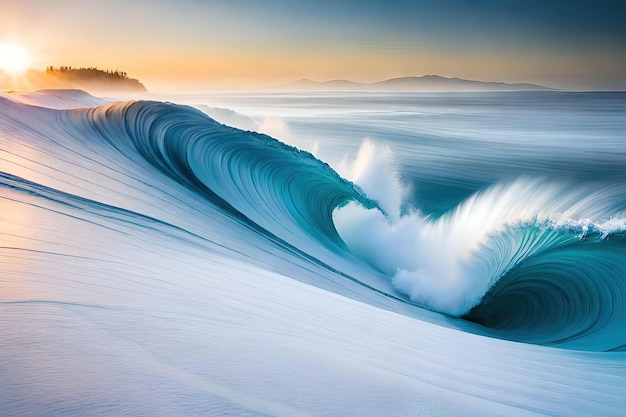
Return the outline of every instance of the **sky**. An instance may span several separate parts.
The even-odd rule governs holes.
[[[42,69],[49,65],[91,66],[122,70],[148,85],[175,85],[274,86],[305,78],[317,80],[344,79],[367,82],[402,76],[438,75],[486,81],[531,82],[558,88],[581,90],[626,89],[626,1],[493,0],[457,1],[289,0],[97,0],[0,0],[0,42],[18,42],[28,49],[33,65]]]

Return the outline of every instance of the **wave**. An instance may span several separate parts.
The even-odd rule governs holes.
[[[335,211],[335,221],[340,234],[352,250],[391,278],[397,288],[418,304],[450,315],[462,317],[488,327],[490,335],[521,341],[584,350],[619,350],[626,342],[623,330],[626,326],[624,295],[626,291],[626,268],[619,266],[624,257],[623,235],[626,230],[626,187],[622,185],[603,186],[598,184],[577,186],[552,180],[522,178],[510,183],[501,183],[476,194],[440,218],[430,218],[414,211],[394,220],[377,209],[365,209],[354,203]]]
[[[351,183],[341,178],[327,165],[316,159],[309,153],[284,144],[263,134],[241,131],[216,122],[194,108],[157,102],[134,102],[116,104],[66,114],[69,124],[82,124],[97,132],[101,141],[136,163],[149,165],[160,175],[174,180],[196,194],[218,206],[228,214],[246,222],[260,231],[302,244],[298,239],[308,236],[329,247],[343,246],[332,223],[332,209],[354,200],[373,208],[375,203],[360,194]]]
[[[624,350],[626,343],[624,332],[626,325],[626,309],[624,302],[626,295],[626,272],[623,266],[626,253],[626,237],[623,230],[608,234],[603,231],[596,231],[581,238],[578,231],[565,230],[554,233],[567,235],[563,241],[553,247],[539,251],[535,254],[517,262],[514,268],[503,275],[490,289],[479,305],[472,308],[466,318],[493,329],[496,336],[525,342],[583,350],[599,351]]]
[[[194,108],[166,103],[142,101],[63,111],[37,109],[38,117],[56,119],[59,126],[65,126],[67,148],[88,149],[126,179],[132,177],[136,187],[163,188],[164,181],[201,200],[289,252],[318,263],[367,288],[397,300],[479,323],[485,334],[519,341],[585,350],[620,350],[626,343],[626,268],[620,264],[624,254],[626,185],[576,185],[548,179],[521,178],[515,181],[497,184],[471,197],[438,219],[396,207],[401,203],[402,187],[389,183],[396,173],[387,169],[388,151],[376,152],[371,143],[366,145],[354,172],[360,186],[340,177],[331,167],[307,153],[258,133],[241,131],[218,123]],[[61,183],[50,183],[51,187],[131,210],[138,209],[132,202]],[[354,254],[371,266],[371,272],[354,262]],[[41,141],[50,141],[49,136],[41,134]],[[113,172],[106,181],[117,178]]]
[[[393,298],[394,289],[371,273],[355,278],[361,268],[342,259],[349,256],[332,222],[332,210],[350,201],[357,201],[370,208],[377,204],[364,196],[358,187],[342,178],[326,164],[316,159],[309,153],[284,144],[263,134],[243,131],[220,124],[194,108],[159,102],[139,101],[62,111],[34,107],[26,109],[17,103],[8,102],[5,107],[15,119],[11,127],[32,125],[15,136],[29,136],[32,144],[44,150],[38,159],[44,160],[53,158],[52,165],[39,166],[25,174],[20,173],[31,163],[23,163],[20,157],[15,157],[15,172],[25,179],[71,194],[163,220],[173,225],[202,234],[205,222],[213,222],[220,216],[231,219],[286,251],[342,274],[344,278]],[[338,287],[334,282],[316,285]],[[337,269],[327,263],[342,264],[342,268]],[[219,210],[219,216],[206,212],[210,210]],[[29,120],[39,120],[34,126]]]

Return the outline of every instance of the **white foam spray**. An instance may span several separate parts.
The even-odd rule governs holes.
[[[597,189],[590,186],[574,188],[565,184],[539,179],[521,178],[512,182],[497,184],[472,196],[439,219],[431,219],[414,210],[401,210],[406,193],[398,178],[391,149],[365,139],[355,160],[345,163],[341,172],[363,189],[367,196],[379,202],[383,212],[377,209],[367,209],[354,202],[334,211],[334,221],[338,232],[351,251],[390,277],[396,288],[415,302],[438,311],[453,315],[463,315],[479,302],[496,280],[522,258],[536,252],[541,245],[554,245],[580,238],[590,227],[612,229],[624,226],[623,216],[615,212],[612,203],[616,194],[623,195],[624,189]],[[546,236],[546,232],[561,227],[580,229],[580,235],[563,234],[558,237]]]

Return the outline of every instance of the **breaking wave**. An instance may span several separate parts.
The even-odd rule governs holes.
[[[259,133],[246,132],[222,125],[194,108],[158,102],[127,102],[77,110],[23,109],[24,105],[4,99],[3,111],[19,121],[21,112],[58,126],[60,134],[54,137],[43,130],[30,132],[42,148],[61,153],[52,169],[54,181],[28,170],[23,179],[77,196],[150,216],[155,204],[167,212],[169,190],[155,199],[151,191],[178,188],[169,198],[200,200],[290,253],[313,261],[384,295],[478,323],[485,334],[520,341],[577,349],[603,351],[623,349],[626,344],[626,254],[625,235],[626,185],[576,185],[552,179],[524,178],[494,185],[475,194],[441,217],[433,218],[400,206],[402,189],[384,178],[394,177],[369,148],[361,157],[370,160],[356,170],[364,180],[359,186],[341,177],[331,168],[311,155]],[[0,179],[5,186],[21,178],[18,171],[9,169]],[[201,233],[202,221],[212,221],[194,209],[188,215],[197,216],[194,233]],[[144,193],[129,199],[116,193],[119,182],[128,188],[127,196],[140,189]],[[380,158],[390,158],[384,150]],[[354,255],[366,262],[360,265]],[[15,128],[4,125],[5,132]]]

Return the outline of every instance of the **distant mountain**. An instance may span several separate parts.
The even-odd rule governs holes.
[[[537,91],[554,89],[534,84],[524,83],[487,82],[444,77],[436,75],[426,75],[419,77],[403,77],[368,83],[360,83],[347,80],[334,80],[322,82],[313,81],[309,79],[302,79],[284,86],[280,89],[293,90],[334,91],[361,91],[384,92],[469,92],[492,91]]]

